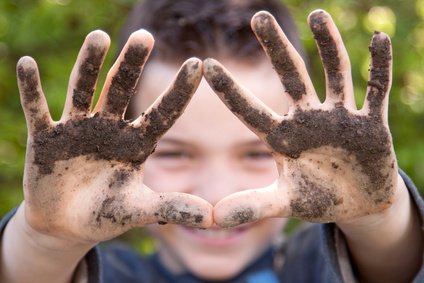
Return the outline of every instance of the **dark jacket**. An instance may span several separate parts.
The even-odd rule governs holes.
[[[265,253],[236,277],[226,282],[237,283],[276,283],[281,282],[312,283],[355,282],[345,243],[342,235],[335,224],[311,224],[299,231],[281,247],[268,249]],[[144,283],[178,283],[182,282],[189,283],[208,282],[201,280],[190,274],[173,275],[159,261],[157,255],[142,256],[127,247],[119,245],[111,245],[105,248],[99,246],[91,250],[86,256],[84,269],[88,271],[88,283],[131,283],[135,282]],[[411,196],[420,212],[422,223],[424,223],[424,202],[413,183],[404,173],[400,172],[409,190]],[[0,221],[0,233],[3,231],[8,221],[13,216],[15,209]],[[424,262],[413,282],[418,283],[424,282]]]

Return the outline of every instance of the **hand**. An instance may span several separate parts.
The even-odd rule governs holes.
[[[94,91],[99,72],[110,43],[109,37],[103,32],[95,31],[88,35],[82,47],[71,75],[64,111],[60,121],[54,123],[51,119],[46,101],[41,88],[37,65],[31,57],[24,57],[18,62],[17,69],[19,89],[28,127],[28,138],[24,178],[25,218],[30,227],[43,234],[77,242],[94,243],[112,238],[134,227],[156,222],[163,223],[169,222],[207,228],[212,222],[212,207],[208,202],[194,196],[177,193],[156,193],[143,185],[143,163],[154,150],[157,141],[171,126],[183,111],[197,87],[202,77],[202,62],[195,58],[187,60],[179,71],[174,82],[154,104],[141,116],[132,123],[123,119],[124,112],[134,91],[140,74],[153,46],[153,38],[147,31],[139,31],[132,34],[115,64],[110,70],[96,108],[91,112]]]
[[[388,36],[382,33],[375,33],[370,46],[371,60],[370,75],[365,103],[361,110],[356,109],[350,71],[350,63],[340,35],[330,16],[321,9],[309,15],[309,23],[317,43],[325,71],[327,89],[325,102],[321,103],[317,97],[303,61],[289,42],[272,16],[266,12],[259,12],[252,19],[252,28],[271,61],[285,88],[286,96],[289,102],[289,112],[283,116],[278,115],[237,83],[226,69],[215,60],[209,59],[204,62],[204,71],[206,79],[224,103],[253,131],[268,145],[277,161],[280,177],[274,185],[265,189],[244,191],[224,198],[214,208],[215,222],[222,226],[227,227],[268,217],[294,217],[309,221],[321,222],[345,221],[358,217],[380,212],[389,207],[394,200],[397,181],[397,166],[387,119],[388,98],[391,82],[391,44]]]

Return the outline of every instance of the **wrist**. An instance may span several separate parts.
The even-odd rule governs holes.
[[[13,226],[13,230],[15,230],[25,241],[38,249],[43,250],[46,252],[57,252],[61,253],[66,252],[76,253],[80,252],[85,253],[98,243],[73,239],[69,237],[60,237],[55,235],[51,235],[38,231],[31,226],[26,219],[25,210],[25,203],[22,203],[8,224],[9,225]]]
[[[361,282],[410,282],[420,267],[422,258],[423,248],[423,234],[421,228],[421,221],[416,207],[412,201],[407,188],[402,178],[398,175],[398,184],[392,206],[378,214],[370,215],[341,223],[337,223],[338,227],[342,230],[346,238],[351,257],[358,273],[358,276]]]
[[[74,272],[78,264],[93,245],[94,244],[78,243],[44,234],[32,229],[25,219],[24,210],[24,203],[18,209],[16,213],[10,220],[5,229],[0,242],[0,282],[70,282]]]
[[[377,233],[380,238],[383,231],[398,231],[399,235],[403,229],[407,229],[410,220],[411,202],[408,190],[401,176],[398,173],[397,185],[392,205],[379,213],[367,215],[336,223],[339,228],[347,235],[353,238],[371,234]],[[371,226],[374,229],[370,229]]]

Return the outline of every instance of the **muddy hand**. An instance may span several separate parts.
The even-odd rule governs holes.
[[[241,192],[227,197],[219,202],[214,208],[214,219],[220,226],[231,226],[268,217],[294,217],[313,222],[323,222],[342,221],[382,211],[389,206],[393,200],[397,177],[397,166],[387,120],[388,98],[391,82],[391,44],[387,35],[380,33],[374,34],[370,47],[371,55],[370,75],[365,103],[361,110],[356,109],[350,71],[350,63],[340,35],[329,14],[318,9],[309,16],[310,26],[316,40],[325,71],[326,81],[326,99],[324,103],[320,102],[315,92],[303,61],[295,50],[270,14],[265,12],[259,12],[252,18],[252,28],[271,61],[285,88],[285,95],[289,102],[289,112],[283,116],[276,114],[234,80],[226,69],[215,60],[209,59],[204,62],[204,73],[209,83],[225,104],[253,131],[269,146],[278,164],[280,176],[274,185],[267,188]]]
[[[93,95],[99,72],[110,43],[109,37],[104,32],[94,31],[88,35],[81,49],[71,76],[64,111],[60,121],[55,122],[51,119],[45,97],[41,88],[37,65],[31,57],[22,57],[17,66],[18,83],[28,127],[28,141],[24,180],[25,212],[28,223],[37,231],[54,236],[76,240],[97,242],[114,237],[133,227],[156,222],[169,222],[201,227],[208,227],[212,221],[212,206],[205,201],[190,195],[157,193],[143,186],[143,162],[153,151],[158,140],[181,114],[195,91],[202,77],[202,62],[194,58],[187,60],[180,69],[173,83],[145,113],[133,122],[124,120],[123,115],[135,88],[143,67],[153,46],[153,38],[147,31],[139,31],[132,34],[118,59],[109,72],[97,106],[92,110]]]

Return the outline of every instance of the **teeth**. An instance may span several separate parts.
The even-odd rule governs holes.
[[[236,232],[232,230],[208,230],[210,229],[205,230],[201,230],[197,229],[196,232],[198,234],[204,237],[218,239],[222,239],[230,237]]]

